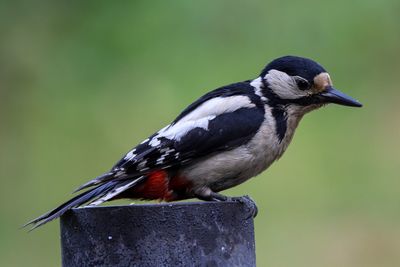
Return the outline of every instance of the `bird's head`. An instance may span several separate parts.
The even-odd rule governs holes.
[[[334,88],[330,76],[326,70],[315,61],[305,58],[293,56],[285,56],[274,60],[267,65],[260,74],[259,80],[262,84],[262,94],[267,97],[271,104],[280,104],[288,106],[297,106],[304,109],[305,112],[315,109],[325,104],[332,103],[348,106],[361,107],[362,104]]]

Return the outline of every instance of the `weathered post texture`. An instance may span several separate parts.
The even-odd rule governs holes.
[[[65,214],[61,219],[61,230],[62,262],[63,266],[138,266],[143,267],[152,266],[255,266],[255,248],[253,219],[245,205],[233,202],[190,202],[185,203],[139,205],[85,208],[75,209]]]

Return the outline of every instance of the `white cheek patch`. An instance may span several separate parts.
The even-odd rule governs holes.
[[[308,93],[299,89],[294,79],[290,76],[284,72],[276,70],[270,70],[265,78],[269,86],[274,93],[283,99],[294,99],[303,97],[308,95]]]

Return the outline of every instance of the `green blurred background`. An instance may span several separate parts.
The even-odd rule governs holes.
[[[171,121],[181,109],[206,92],[219,86],[255,77],[266,63],[279,56],[290,54],[310,57],[320,62],[329,70],[337,88],[360,100],[365,105],[361,110],[332,105],[310,114],[304,118],[291,145],[283,158],[262,175],[226,193],[233,195],[250,194],[258,204],[260,212],[256,220],[257,266],[328,266],[371,267],[400,266],[400,198],[399,159],[400,111],[399,102],[400,38],[400,1],[345,0],[331,1],[210,1],[1,1],[0,5],[0,242],[0,266],[60,266],[59,226],[56,221],[28,234],[18,226],[71,197],[70,192],[77,186],[110,168],[128,149]]]

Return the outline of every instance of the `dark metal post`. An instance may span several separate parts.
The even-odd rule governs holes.
[[[152,266],[255,266],[255,250],[253,218],[249,214],[244,204],[233,202],[192,202],[182,203],[99,207],[74,209],[61,217],[62,266],[138,266],[143,267]]]

